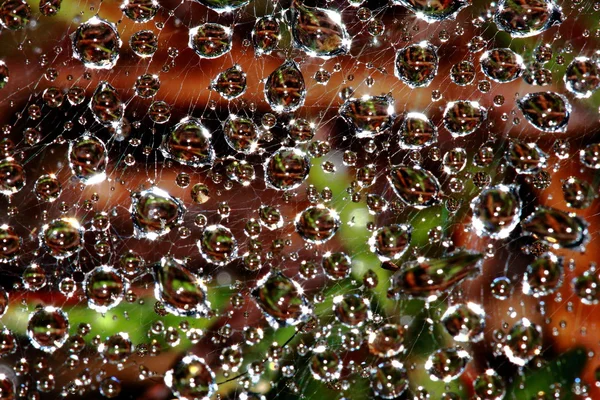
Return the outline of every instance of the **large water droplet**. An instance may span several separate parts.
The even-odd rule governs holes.
[[[256,20],[256,22],[251,34],[255,51],[257,55],[270,54],[277,46],[281,37],[279,20],[272,16],[265,16]]]
[[[487,112],[477,101],[460,100],[456,101],[448,102],[444,114],[444,125],[453,137],[463,137],[471,134],[480,127],[483,122],[487,117]]]
[[[75,140],[70,142],[68,155],[69,165],[73,174],[83,183],[87,185],[96,184],[102,182],[106,179],[106,170],[108,159],[105,145],[100,139],[86,134]]]
[[[563,15],[560,7],[555,4],[552,0],[500,0],[494,19],[499,29],[510,33],[512,37],[526,37],[538,35],[553,26],[561,23],[563,19]]]
[[[396,360],[391,360],[379,364],[375,367],[372,368],[371,382],[371,386],[375,395],[385,399],[394,399],[400,396],[407,390],[409,382],[407,372],[402,363]]]
[[[281,148],[266,161],[264,165],[265,175],[265,182],[268,187],[279,190],[293,190],[302,184],[308,176],[310,169],[310,160],[305,153],[298,149],[294,148]]]
[[[391,292],[397,296],[400,295],[418,298],[435,298],[442,293],[446,292],[466,279],[478,276],[481,272],[480,265],[483,258],[483,254],[464,250],[458,250],[443,257],[434,259],[422,258],[404,263],[401,268],[391,279]]]
[[[397,166],[392,168],[388,177],[395,194],[407,205],[418,209],[422,209],[436,205],[440,202],[441,188],[437,178],[430,172],[418,166],[411,167],[405,166]]]
[[[181,201],[158,187],[154,187],[141,192],[132,193],[132,203],[130,208],[130,212],[134,225],[134,235],[139,238],[146,238],[150,240],[154,240],[159,237],[165,235],[182,223],[185,209]]]
[[[354,130],[356,137],[361,138],[367,137],[368,138],[373,137],[383,132],[391,127],[396,116],[394,108],[394,99],[390,96],[373,96],[365,95],[359,99],[355,98],[348,99],[339,109],[339,113],[343,118]]]
[[[189,47],[193,49],[201,58],[214,59],[222,56],[230,51],[232,46],[232,41],[233,29],[216,23],[206,23],[189,30]]]
[[[488,369],[474,380],[473,385],[473,389],[476,400],[502,400],[506,393],[506,386],[502,378],[492,369]]]
[[[250,3],[251,0],[193,0],[219,13],[226,13],[231,12],[244,6]]]
[[[31,18],[31,8],[25,0],[5,0],[0,5],[0,26],[13,31],[20,30],[26,27]]]
[[[78,221],[72,218],[62,218],[54,220],[48,224],[44,225],[40,233],[40,244],[46,248],[52,256],[58,259],[62,259],[70,256],[81,250],[84,242],[84,229],[80,225]]]
[[[84,287],[88,302],[89,308],[98,312],[103,313],[117,306],[122,300],[129,285],[126,279],[115,269],[109,266],[103,265],[96,268],[89,272],[84,283]]]
[[[437,128],[427,116],[421,113],[410,112],[405,115],[398,132],[399,138],[399,143],[401,148],[415,150],[425,147],[437,142],[438,131]]]
[[[518,196],[517,187],[513,185],[505,185],[501,184],[484,190],[475,198],[471,201],[471,208],[473,212],[472,225],[478,236],[487,236],[496,239],[506,239],[518,224],[520,220],[521,206],[521,202]]]
[[[285,325],[296,325],[301,322],[311,311],[307,300],[304,296],[304,290],[298,283],[286,277],[280,272],[271,272],[258,282],[256,287],[252,293],[257,303],[263,311],[270,324],[274,326]]]
[[[306,52],[309,56],[327,58],[348,53],[351,43],[351,38],[346,30],[341,18],[341,14],[336,11],[315,7],[306,6],[301,2],[295,1],[292,6],[291,29],[295,45]]]
[[[73,57],[81,61],[87,68],[98,69],[110,69],[115,66],[119,57],[119,52],[122,42],[114,24],[94,16],[86,22],[81,24],[75,32],[71,36],[73,52]]]
[[[525,65],[521,56],[517,54],[509,48],[497,48],[484,52],[480,58],[480,62],[481,68],[485,75],[497,82],[504,83],[513,81],[519,78],[525,70]]]
[[[27,334],[33,346],[38,349],[48,353],[52,353],[57,349],[63,346],[68,337],[69,323],[67,315],[59,308],[49,306],[35,310],[30,316],[27,327]]]
[[[237,240],[229,229],[221,225],[211,225],[204,229],[201,239],[197,243],[200,253],[207,261],[217,265],[224,266],[237,257],[238,251],[238,247]]]
[[[589,98],[594,92],[600,88],[600,68],[597,63],[587,57],[576,57],[568,66],[564,75],[564,80],[567,90],[573,93],[579,98]]]
[[[372,313],[370,309],[370,301],[359,294],[347,294],[345,295],[340,295],[333,298],[333,310],[337,319],[344,325],[352,327],[359,327],[363,325],[365,321],[372,319]]]
[[[340,227],[341,221],[339,216],[335,210],[326,207],[322,205],[309,207],[297,215],[295,222],[296,230],[304,240],[310,243],[321,244],[326,242],[332,238]]]
[[[504,353],[509,360],[515,364],[523,366],[534,357],[540,354],[542,349],[542,331],[540,326],[531,323],[528,319],[524,318],[515,323],[508,333],[505,339]]]
[[[163,138],[161,146],[161,150],[164,156],[173,159],[182,164],[197,168],[206,165],[210,164],[214,161],[215,153],[211,141],[212,135],[204,125],[198,119],[191,117],[184,118],[167,133]]]
[[[459,11],[471,4],[471,1],[461,0],[453,0],[442,2],[427,0],[394,0],[394,4],[402,5],[416,14],[417,18],[424,20],[429,23],[433,23],[455,18]]]
[[[485,326],[485,312],[481,305],[471,302],[464,304],[459,304],[449,307],[441,318],[441,322],[455,341],[462,342],[478,342],[483,339]]]
[[[264,91],[265,98],[267,102],[274,111],[287,113],[295,111],[303,105],[306,97],[306,86],[304,78],[297,64],[292,60],[287,60],[271,73],[265,82]]]
[[[513,167],[518,174],[533,174],[538,173],[541,169],[545,167],[548,159],[548,155],[540,149],[536,143],[532,142],[528,143],[524,143],[513,139],[510,143],[509,148],[506,154],[506,158],[511,166]]]
[[[429,356],[424,366],[425,369],[433,381],[440,381],[449,382],[458,378],[464,371],[471,358],[468,352],[459,346],[439,349]]]
[[[106,81],[101,81],[99,84],[93,94],[89,104],[89,107],[97,121],[102,125],[115,127],[122,121],[125,107],[116,89]]]
[[[390,358],[402,353],[406,350],[404,340],[406,329],[402,325],[394,324],[387,324],[369,332],[368,337],[368,344],[369,352],[377,357],[386,358]]]
[[[193,400],[199,399],[204,400],[209,399],[218,388],[216,382],[215,375],[205,361],[201,358],[194,355],[187,355],[175,364],[174,367],[165,373],[164,381],[166,386],[170,388],[178,399]]]
[[[525,234],[530,235],[549,244],[555,248],[579,249],[583,247],[589,239],[589,235],[586,222],[576,215],[567,213],[553,208],[540,207],[520,223]]]
[[[21,248],[22,243],[22,239],[17,233],[13,227],[3,223],[0,227],[0,263],[7,263],[15,260],[18,258]]]
[[[340,280],[346,278],[350,275],[352,266],[350,258],[346,253],[337,252],[335,253],[326,253],[322,259],[322,263],[323,269],[327,277],[332,280]]]
[[[211,83],[211,88],[220,94],[224,99],[231,100],[237,98],[245,93],[247,86],[247,80],[246,75],[239,65],[235,64],[235,65],[218,74],[215,79]]]
[[[173,314],[180,316],[192,316],[197,317],[205,314],[208,310],[208,305],[206,301],[206,288],[202,280],[187,269],[182,261],[169,257],[163,257],[159,263],[155,265],[154,270],[156,284],[155,289],[155,295],[156,299],[164,304],[165,309]]]
[[[376,253],[381,261],[397,260],[402,257],[408,248],[411,240],[412,232],[412,228],[410,225],[402,224],[390,224],[392,225],[385,226],[375,231],[369,240],[368,243],[372,252]]]
[[[8,157],[0,160],[0,194],[8,196],[12,195],[20,191],[26,185],[26,174],[22,165],[12,157]]]
[[[315,350],[313,355],[310,360],[310,370],[314,378],[320,381],[330,382],[336,380],[340,377],[343,367],[343,363],[339,356],[334,351],[318,348],[320,349]]]
[[[147,22],[153,19],[157,12],[159,8],[159,4],[157,0],[124,0],[121,5],[121,9],[125,15],[136,23],[140,23]]]
[[[566,97],[560,94],[552,92],[539,92],[527,94],[516,102],[518,106],[524,115],[528,122],[536,128],[544,132],[564,132],[566,131],[571,111],[571,106]]]
[[[545,296],[556,291],[562,284],[564,272],[563,267],[563,261],[562,257],[558,257],[552,253],[545,253],[535,259],[532,263],[528,265],[523,278],[523,293],[527,295],[531,295],[535,297]]]
[[[437,48],[427,41],[423,41],[419,43],[407,46],[401,49],[396,53],[395,64],[395,74],[399,79],[412,88],[427,87],[435,77],[437,73],[438,65],[439,61],[437,53]]]
[[[229,146],[234,150],[241,153],[248,154],[256,152],[261,133],[255,123],[251,119],[231,114],[223,124],[223,128],[225,139]]]

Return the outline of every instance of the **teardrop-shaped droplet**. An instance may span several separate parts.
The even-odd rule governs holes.
[[[211,88],[220,94],[224,99],[231,100],[237,98],[245,93],[247,86],[247,81],[246,74],[239,65],[235,64],[235,65],[218,74],[211,84]]]
[[[83,183],[87,185],[96,184],[102,182],[106,179],[106,171],[108,160],[106,148],[103,142],[99,139],[93,136],[88,135],[84,135],[79,138],[70,142],[68,155],[69,165],[73,174]]]
[[[396,360],[391,360],[379,364],[372,368],[371,381],[371,387],[375,395],[385,399],[395,399],[399,397],[408,389],[409,383],[407,372],[402,363]]]
[[[81,61],[85,67],[93,69],[110,69],[115,66],[119,57],[119,53],[122,43],[115,25],[107,21],[94,16],[87,21],[81,24],[78,28],[71,36],[73,52],[73,57]]]
[[[310,243],[321,244],[326,242],[334,236],[341,224],[340,218],[336,211],[320,204],[318,205],[309,207],[297,215],[295,222],[296,230],[303,239]]]
[[[0,227],[0,263],[7,263],[13,261],[17,259],[20,253],[22,243],[22,239],[17,233],[13,227],[3,223]],[[1,298],[0,303],[1,305]]]
[[[417,150],[437,142],[438,131],[436,126],[425,114],[414,112],[410,112],[405,115],[398,132],[400,148],[404,149]]]
[[[424,366],[425,369],[433,381],[438,381],[449,382],[458,378],[464,371],[471,358],[468,352],[459,346],[439,349],[429,356]]]
[[[88,303],[89,308],[98,312],[103,313],[117,306],[123,299],[126,291],[129,285],[125,278],[115,269],[109,266],[103,265],[96,268],[89,272],[84,283],[84,287]]]
[[[195,355],[187,355],[175,364],[172,369],[168,370],[165,374],[164,379],[165,384],[173,393],[179,399],[186,400],[199,399],[203,400],[208,399],[216,392],[218,388],[214,372],[209,367],[205,360]]]
[[[492,369],[487,369],[484,373],[479,375],[473,382],[473,389],[476,400],[500,400],[504,399],[506,392],[506,385],[502,377],[501,377]]]
[[[248,154],[256,152],[261,133],[255,123],[251,119],[231,114],[223,125],[223,130],[226,142],[234,150],[241,153]]]
[[[134,235],[138,238],[145,238],[152,240],[165,235],[182,223],[185,210],[182,202],[165,191],[157,187],[153,187],[144,191],[132,194],[132,203],[130,208],[130,212],[134,227]]]
[[[504,353],[508,359],[516,365],[523,366],[533,358],[541,353],[542,349],[542,332],[541,327],[531,322],[528,319],[524,318],[515,323],[508,333],[505,339]]]
[[[554,25],[560,24],[564,18],[561,8],[551,0],[500,0],[494,19],[499,29],[508,32],[513,37],[527,37],[537,35],[545,31]]]
[[[440,202],[441,188],[437,178],[430,172],[418,166],[411,167],[405,166],[396,166],[391,169],[388,179],[396,195],[407,205],[418,209],[422,209],[436,205]]]
[[[116,126],[122,121],[125,107],[116,89],[106,81],[102,81],[97,87],[93,94],[89,104],[89,107],[97,121],[106,126]]]
[[[49,252],[52,256],[58,259],[62,259],[71,256],[82,249],[84,241],[84,230],[81,226],[78,221],[72,218],[61,218],[54,220],[43,226],[40,235],[40,242]]]
[[[348,294],[344,295],[340,295],[333,298],[333,310],[336,317],[342,324],[352,327],[359,327],[363,325],[365,321],[371,319],[372,315],[370,308],[370,301],[361,295],[357,294]]]
[[[368,344],[369,352],[377,357],[386,358],[390,358],[402,353],[406,350],[404,340],[406,334],[406,330],[404,326],[396,324],[387,324],[369,332],[368,337]]]
[[[26,183],[26,172],[22,165],[12,157],[8,157],[0,160],[0,194],[8,196],[12,195],[22,190]]]
[[[279,190],[293,190],[302,184],[306,179],[310,171],[310,160],[304,152],[296,148],[281,148],[266,161],[264,165],[265,175],[265,182],[268,187]]]
[[[270,54],[277,46],[281,37],[279,21],[274,17],[269,15],[259,18],[256,22],[251,34],[255,51],[257,55]]]
[[[256,302],[262,310],[270,324],[274,326],[284,325],[296,325],[302,321],[310,311],[309,303],[305,297],[303,288],[296,282],[288,278],[279,272],[271,272],[258,282],[256,287],[252,292]]]
[[[517,105],[522,112],[529,123],[540,131],[553,133],[566,131],[571,111],[571,106],[566,97],[560,94],[552,92],[538,92],[528,94],[517,101]]]
[[[586,222],[578,216],[561,211],[553,208],[540,207],[520,223],[525,234],[534,236],[536,239],[541,240],[556,248],[578,249],[583,248],[589,240],[589,235]]]
[[[485,75],[494,81],[504,83],[513,81],[519,78],[525,70],[525,65],[521,56],[508,48],[497,48],[484,52],[480,58],[480,62],[481,68]]]
[[[422,258],[417,260],[404,263],[401,268],[391,279],[391,289],[393,294],[407,296],[413,298],[435,298],[466,279],[477,277],[481,272],[481,262],[483,258],[483,254],[464,250],[459,250],[440,258],[432,259]]]
[[[589,98],[594,92],[600,88],[600,67],[597,62],[594,61],[587,57],[576,57],[568,66],[564,75],[564,80],[567,90],[575,94],[576,97],[581,98]]]
[[[332,280],[340,280],[346,278],[350,275],[352,267],[351,261],[350,257],[346,254],[341,252],[331,253],[327,252],[322,259],[322,266],[325,273],[328,278]]]
[[[502,184],[483,190],[479,195],[471,201],[471,207],[473,214],[472,221],[472,225],[477,235],[481,237],[485,236],[497,239],[506,239],[519,223],[521,211],[521,203],[515,186]]]
[[[304,78],[297,64],[292,60],[287,60],[269,75],[265,82],[264,91],[265,98],[267,102],[274,111],[280,113],[284,112],[287,113],[295,111],[303,105],[306,97],[306,86]]]
[[[593,190],[590,184],[586,181],[576,177],[572,176],[563,181],[562,188],[563,196],[568,207],[578,209],[584,209],[590,206],[594,198]]]
[[[468,342],[473,343],[481,341],[484,337],[485,323],[485,312],[481,305],[471,302],[464,304],[459,304],[449,307],[441,318],[441,322],[453,339],[458,342]]]
[[[197,55],[203,58],[212,59],[220,57],[229,52],[232,46],[232,41],[233,29],[216,23],[206,23],[189,30],[189,47],[195,51]]]
[[[25,0],[4,0],[0,5],[0,26],[13,31],[20,30],[26,27],[31,18],[31,8]]]
[[[434,23],[451,19],[455,19],[459,11],[471,4],[471,2],[467,0],[451,0],[442,2],[427,0],[394,0],[394,3],[405,7],[417,15],[416,17],[430,23]]]
[[[339,113],[342,117],[353,129],[356,137],[361,138],[367,137],[368,138],[373,137],[383,132],[391,127],[396,116],[394,108],[394,99],[390,96],[369,96],[367,95],[360,98],[349,98],[339,109]]]
[[[515,170],[519,174],[535,174],[545,167],[548,159],[548,155],[540,149],[536,143],[532,142],[528,143],[524,143],[513,139],[510,143],[509,148],[506,154],[506,158],[508,162]]]
[[[164,156],[173,159],[182,164],[197,168],[205,165],[212,164],[215,154],[211,141],[212,136],[208,129],[198,119],[191,117],[186,117],[171,129],[163,138],[161,149]]]
[[[291,30],[295,46],[306,52],[308,56],[315,57],[329,58],[339,55],[345,54],[349,51],[351,43],[351,38],[346,29],[339,12],[316,7],[305,6],[303,2],[295,1],[292,7]]]
[[[153,19],[157,12],[159,8],[159,4],[157,0],[123,0],[123,3],[121,5],[121,9],[126,16],[136,23],[140,23],[147,22]]]
[[[220,266],[224,266],[237,257],[238,251],[238,246],[236,238],[229,229],[221,225],[211,225],[204,229],[201,239],[197,243],[200,252],[206,261]]]
[[[397,260],[397,259],[401,258],[408,248],[412,237],[412,228],[410,225],[402,224],[390,224],[392,225],[385,226],[375,231],[369,240],[368,243],[372,252],[376,253],[381,261]]]
[[[412,88],[427,87],[436,76],[439,62],[437,52],[437,48],[427,41],[423,41],[419,43],[407,46],[397,51],[395,61],[395,74],[399,79]]]
[[[320,351],[315,351],[312,357],[311,357],[309,365],[312,376],[317,380],[321,381],[330,382],[339,379],[343,368],[343,363],[338,354],[330,350],[324,349],[317,349]]]
[[[200,316],[208,311],[208,307],[206,301],[206,288],[202,280],[187,269],[182,261],[169,257],[163,257],[159,264],[155,264],[154,271],[156,284],[154,293],[157,300],[162,302],[166,310],[175,315],[182,316]]]
[[[32,345],[38,349],[48,353],[52,353],[59,348],[61,348],[68,338],[69,328],[69,323],[67,315],[62,309],[49,306],[38,309],[31,314],[27,326],[27,335]]]
[[[477,101],[459,100],[457,101],[448,102],[443,115],[444,121],[444,125],[454,138],[466,136],[471,134],[480,127],[483,122],[487,117],[487,112]]]
[[[523,283],[522,290],[524,294],[539,297],[548,295],[556,291],[562,284],[564,272],[563,267],[563,258],[557,256],[552,253],[545,253],[535,259],[532,263],[528,265],[523,278]]]
[[[228,13],[238,9],[250,3],[251,0],[193,0],[213,10],[218,13]]]

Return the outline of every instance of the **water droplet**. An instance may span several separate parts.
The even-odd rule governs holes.
[[[26,27],[31,18],[31,11],[30,7],[25,0],[5,0],[0,5],[0,26],[13,31],[20,30]]]
[[[444,125],[453,137],[463,137],[471,134],[480,127],[483,122],[487,117],[487,111],[475,101],[461,100],[448,102],[444,113]]]
[[[343,367],[343,363],[338,354],[330,350],[324,349],[320,351],[315,350],[313,355],[310,360],[310,370],[313,376],[316,380],[328,382],[336,380],[340,377]]]
[[[264,93],[266,101],[275,112],[283,112],[287,113],[295,111],[303,105],[306,97],[306,86],[304,78],[297,64],[292,60],[287,60],[271,73],[265,82]]]
[[[250,3],[251,0],[193,0],[219,13],[229,13],[242,7]]]
[[[506,154],[506,157],[509,163],[515,170],[519,174],[533,174],[538,173],[541,169],[545,167],[549,156],[539,148],[536,143],[532,142],[528,143],[523,143],[514,139],[510,143],[509,148]]]
[[[206,313],[209,309],[209,305],[206,300],[206,287],[203,281],[188,270],[182,261],[169,257],[163,257],[159,263],[155,265],[154,270],[156,284],[155,289],[155,296],[157,300],[162,302],[166,310],[175,315],[180,316],[190,316],[197,317]]]
[[[458,378],[464,371],[471,358],[468,352],[459,346],[439,349],[429,356],[424,366],[425,369],[433,381],[440,381],[449,382]]]
[[[369,331],[368,338],[368,344],[369,352],[374,355],[383,358],[390,358],[402,353],[406,350],[404,341],[406,330],[402,325],[394,324],[386,324],[374,330]]]
[[[437,73],[438,65],[439,61],[437,53],[437,48],[427,41],[422,42],[405,47],[401,49],[396,53],[395,64],[395,75],[403,82],[412,88],[427,87],[435,77]]]
[[[427,116],[421,113],[414,112],[410,112],[405,115],[398,132],[400,148],[405,149],[417,150],[437,142],[438,131],[437,128]]]
[[[67,315],[59,308],[51,307],[47,307],[38,309],[31,314],[28,321],[27,330],[27,335],[34,347],[48,353],[52,353],[57,349],[63,346],[68,337],[69,323]]]
[[[276,327],[280,325],[296,325],[306,318],[311,311],[307,300],[304,296],[304,290],[298,283],[286,277],[280,272],[271,272],[258,282],[256,287],[252,292],[256,302],[262,310],[269,323]]]
[[[405,166],[398,166],[391,169],[388,179],[391,184],[395,194],[407,205],[419,209],[427,208],[436,205],[440,202],[441,188],[437,178],[430,172],[418,166],[411,167]]]
[[[594,269],[588,269],[583,274],[576,277],[572,280],[573,291],[580,300],[582,304],[589,305],[597,305],[600,301],[600,279],[598,276],[598,272]]]
[[[125,15],[136,23],[140,23],[147,22],[153,19],[157,12],[159,8],[159,4],[157,0],[123,0],[123,3],[121,5],[121,9]]]
[[[21,249],[22,239],[17,233],[13,227],[3,223],[0,227],[0,263],[7,263],[16,260],[18,257]],[[7,296],[5,292],[0,291],[0,317],[3,313],[4,306],[1,305],[3,297]]]
[[[97,121],[102,125],[115,127],[122,121],[125,107],[116,89],[106,81],[102,81],[97,87],[93,94],[89,104],[89,107]]]
[[[351,43],[351,38],[346,29],[341,18],[341,14],[336,11],[315,7],[306,6],[302,2],[294,1],[292,7],[291,30],[295,46],[305,51],[309,56],[327,58],[345,54],[349,51]]]
[[[100,313],[104,313],[120,304],[128,287],[128,283],[117,270],[110,266],[102,265],[89,272],[84,283],[84,287],[88,302],[88,307]]]
[[[102,356],[105,361],[111,364],[121,364],[127,361],[133,350],[133,345],[127,333],[122,332],[111,336],[98,346],[98,351]]]
[[[446,174],[453,175],[457,174],[462,171],[465,167],[467,163],[467,153],[465,149],[460,147],[458,147],[450,150],[444,155],[443,160],[443,169]]]
[[[568,66],[564,75],[564,80],[567,90],[575,94],[576,97],[581,98],[589,98],[600,86],[600,68],[597,63],[586,57],[576,57]]]
[[[326,242],[334,236],[341,224],[340,218],[336,211],[320,204],[316,206],[309,207],[297,215],[295,222],[296,230],[303,239],[310,243],[321,244]]]
[[[401,258],[407,250],[411,240],[412,234],[412,228],[410,225],[402,224],[390,224],[392,225],[385,226],[375,231],[369,240],[368,243],[372,252],[376,253],[381,261],[396,260]]]
[[[479,275],[481,271],[480,267],[483,256],[483,254],[465,250],[458,250],[440,258],[430,259],[422,257],[414,261],[410,261],[403,264],[400,270],[391,279],[391,289],[394,294],[417,298],[435,298],[442,293],[447,291],[460,283],[466,279],[473,278]]]
[[[347,254],[339,252],[334,253],[327,253],[323,256],[322,263],[323,269],[327,277],[332,280],[340,280],[346,278],[350,275],[352,267],[350,258]]]
[[[538,325],[531,323],[528,319],[524,318],[515,323],[508,333],[505,339],[504,353],[509,360],[515,364],[523,366],[534,357],[540,354],[542,349],[542,330]]]
[[[191,117],[184,118],[167,133],[163,138],[161,149],[164,156],[173,159],[182,164],[197,168],[212,163],[214,159],[215,155],[213,147],[211,143],[211,134],[198,119]]]
[[[0,194],[8,196],[12,195],[22,190],[26,183],[26,174],[22,165],[12,157],[7,157],[0,161]]]
[[[215,375],[205,361],[201,358],[194,355],[187,355],[177,362],[172,369],[168,370],[165,374],[164,381],[167,387],[171,389],[176,397],[180,399],[209,399],[218,388],[216,382]]]
[[[375,367],[372,368],[371,381],[371,386],[376,396],[386,399],[395,399],[404,393],[408,388],[409,384],[407,372],[402,363],[396,360],[391,360],[379,364]]]
[[[519,78],[525,70],[525,65],[521,56],[517,54],[509,48],[497,48],[484,52],[480,58],[480,62],[481,68],[485,75],[496,82],[505,83],[513,81]]]
[[[119,53],[122,43],[120,37],[114,24],[94,16],[86,22],[81,24],[71,36],[73,52],[73,57],[81,61],[87,68],[96,69],[110,69],[115,66],[119,57]]]
[[[160,81],[157,75],[143,74],[137,78],[134,87],[136,93],[139,97],[144,98],[150,98],[154,97],[160,88]]]
[[[39,236],[40,244],[44,246],[52,256],[58,259],[62,259],[70,256],[81,250],[84,242],[84,230],[80,225],[78,221],[72,218],[56,219],[43,226]]]
[[[73,174],[83,183],[87,185],[96,184],[102,182],[106,179],[106,171],[108,160],[106,148],[103,142],[98,138],[86,134],[75,140],[70,142],[68,155],[69,165]]]
[[[462,62],[455,64],[451,67],[450,76],[451,80],[456,84],[460,86],[465,86],[471,84],[475,78],[475,67],[473,63],[469,61],[462,61]]]
[[[279,190],[292,190],[300,186],[307,179],[310,169],[310,161],[306,154],[300,150],[295,148],[281,148],[266,161],[264,165],[265,175],[265,182],[268,187]]]
[[[361,138],[371,138],[383,132],[391,127],[395,118],[394,99],[390,96],[370,96],[366,95],[359,99],[353,98],[348,99],[339,109],[339,113],[342,117],[354,130],[356,137]]]
[[[485,312],[481,305],[471,302],[464,304],[459,304],[449,307],[441,318],[441,323],[445,326],[446,330],[453,338],[456,342],[469,342],[473,343],[481,341],[484,337],[485,321]]]
[[[567,127],[571,111],[571,106],[565,96],[552,92],[539,92],[527,94],[516,102],[518,106],[529,123],[536,128],[544,132],[565,132]]]
[[[471,4],[469,1],[463,0],[453,0],[445,2],[433,2],[426,0],[394,0],[394,3],[405,7],[417,15],[415,16],[429,23],[433,23],[456,18],[459,11]]]
[[[231,100],[237,98],[244,94],[247,88],[247,84],[246,75],[238,64],[235,65],[218,74],[211,83],[211,88],[220,94],[224,99]]]
[[[189,47],[195,51],[197,55],[203,58],[212,59],[220,57],[229,52],[232,46],[232,41],[233,29],[216,23],[206,23],[189,30]]]
[[[261,133],[255,123],[250,119],[231,114],[223,124],[223,128],[225,139],[229,146],[234,150],[241,153],[248,154],[256,152]]]
[[[522,290],[524,294],[536,297],[545,296],[554,292],[562,285],[564,271],[563,270],[563,261],[562,257],[558,257],[552,253],[545,253],[535,259],[532,263],[528,265],[523,278],[523,285]]]
[[[132,193],[132,203],[130,208],[130,212],[134,227],[134,235],[138,238],[146,238],[150,240],[154,240],[161,236],[163,236],[182,223],[185,209],[181,201],[158,187],[154,187],[141,192]]]
[[[143,30],[137,32],[132,35],[129,42],[131,48],[136,55],[142,58],[146,58],[152,56],[158,49],[158,40],[156,36],[153,31],[147,30]]]
[[[481,192],[482,193],[471,201],[471,208],[473,212],[472,225],[477,235],[481,237],[486,236],[496,239],[506,239],[520,222],[521,204],[517,191],[517,187],[513,185],[505,185],[501,184],[493,187],[487,188]]]
[[[510,33],[512,37],[527,37],[537,35],[547,30],[552,26],[560,24],[564,18],[560,7],[555,4],[552,0],[524,0],[520,1],[514,0],[500,0],[494,19],[499,29]]]
[[[40,0],[39,5],[39,9],[41,14],[47,17],[51,17],[56,15],[60,10],[62,4],[62,0]]]
[[[525,235],[531,235],[555,248],[559,248],[576,249],[584,247],[589,239],[589,234],[587,228],[587,223],[579,217],[553,208],[540,207],[520,223]]]
[[[237,257],[238,253],[238,247],[237,240],[229,229],[221,225],[212,225],[205,228],[200,239],[197,243],[200,252],[204,259],[209,262],[220,266],[224,266]]]
[[[2,89],[5,87],[9,80],[9,70],[5,62],[0,60],[0,89]]]
[[[252,32],[252,39],[255,51],[257,55],[270,54],[277,46],[281,38],[279,21],[271,15],[257,19]]]
[[[593,189],[587,181],[572,176],[563,181],[562,188],[563,196],[568,207],[579,209],[584,209],[590,206],[594,197]]]
[[[488,369],[474,380],[473,385],[473,389],[476,400],[499,400],[503,399],[506,393],[506,386],[502,378],[492,369]]]
[[[333,298],[333,310],[337,319],[343,324],[352,327],[359,327],[372,318],[372,313],[370,309],[370,301],[358,294],[347,294],[345,295],[339,295]]]

